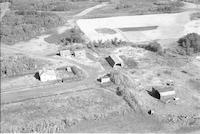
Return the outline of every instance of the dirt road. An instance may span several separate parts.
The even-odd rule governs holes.
[[[85,15],[93,11],[93,10],[101,8],[107,5],[109,3],[105,2],[104,3],[97,5],[93,7],[87,9],[74,16],[75,17],[80,17]]]

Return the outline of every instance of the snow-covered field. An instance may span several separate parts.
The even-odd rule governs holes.
[[[195,32],[200,34],[200,20],[196,20],[192,21],[190,19],[190,14],[194,12],[189,11],[191,12],[176,13],[172,14],[158,14],[148,15],[126,16],[115,17],[105,18],[85,19],[81,19],[77,21],[77,23],[80,28],[86,35],[91,41],[106,40],[116,38],[123,40],[134,42],[150,41],[151,40],[161,39],[178,38],[188,33]],[[151,26],[158,26],[158,28],[150,30],[125,31],[124,32],[118,29],[123,28],[134,28],[147,27]],[[99,33],[95,30],[101,28],[108,28],[113,30],[117,32],[115,34],[103,33]]]

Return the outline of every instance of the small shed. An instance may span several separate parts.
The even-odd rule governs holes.
[[[196,59],[200,61],[200,56],[197,56]]]
[[[59,53],[60,56],[63,57],[71,57],[71,55],[72,55],[70,50],[60,50]]]
[[[81,49],[83,50],[74,50],[73,55],[78,58],[82,58],[86,57],[86,53],[85,50]]]
[[[68,72],[72,72],[72,68],[69,66],[67,66],[65,70]]]
[[[173,87],[152,87],[151,95],[156,98],[160,100],[165,101],[171,99],[173,99],[175,97],[176,93]]]
[[[105,58],[106,60],[110,65],[110,66],[114,68],[116,66],[122,67],[123,65],[123,64],[119,57],[115,55],[111,55]]]
[[[99,81],[103,84],[103,83],[107,83],[111,81],[109,76],[104,76],[100,78],[99,77]]]
[[[51,69],[42,69],[44,70],[40,70],[39,73],[39,80],[43,82],[52,81],[53,81],[57,80],[57,76],[55,70]]]

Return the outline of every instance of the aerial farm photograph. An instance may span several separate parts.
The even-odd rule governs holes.
[[[1,105],[0,133],[119,133],[184,134],[200,134],[200,0],[0,0],[1,15],[0,22],[0,37],[1,41],[0,48],[1,81],[0,100]]]

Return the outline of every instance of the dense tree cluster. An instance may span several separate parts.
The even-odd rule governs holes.
[[[163,52],[161,45],[157,42],[155,41],[153,42],[148,43],[150,44],[142,44],[138,45],[138,47],[143,48],[146,50],[158,53],[158,54],[162,54]]]
[[[6,77],[12,76],[21,75],[29,73],[32,73],[39,68],[41,68],[45,63],[44,61],[42,62],[38,60],[30,58],[25,56],[20,55],[18,56],[14,56],[4,57],[2,58],[0,64],[1,62],[1,78]]]
[[[200,52],[200,35],[199,35],[196,33],[190,33],[183,37],[178,40],[179,46],[183,48],[184,52],[184,54],[189,55],[193,54],[194,53]]]
[[[48,29],[56,26],[62,23],[62,19],[56,15],[54,14],[44,12],[28,11],[15,11],[17,12],[11,11],[3,17],[1,24],[1,29],[0,33],[1,41],[7,44],[12,44],[16,42],[26,40],[36,36],[38,34],[42,32],[46,29]]]

